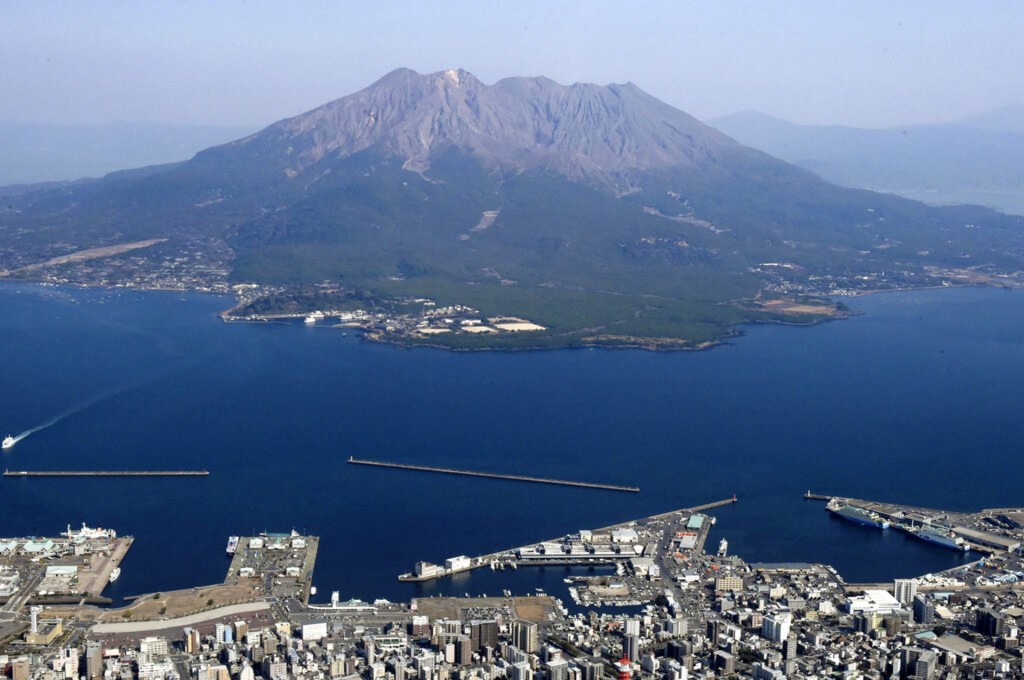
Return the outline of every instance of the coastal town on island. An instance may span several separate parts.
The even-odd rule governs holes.
[[[325,680],[596,680],[600,678],[671,680],[752,677],[759,680],[787,678],[1024,678],[1020,625],[1024,624],[1024,508],[989,509],[970,514],[806,493],[809,508],[821,500],[834,517],[861,525],[863,531],[904,531],[935,546],[964,553],[967,561],[947,571],[881,583],[848,583],[829,565],[800,563],[749,563],[730,553],[727,541],[714,536],[714,509],[738,501],[734,498],[554,538],[477,557],[455,556],[438,563],[419,561],[400,581],[427,581],[477,569],[512,570],[541,566],[596,567],[567,572],[571,605],[542,592],[519,595],[506,590],[500,597],[426,597],[407,602],[345,600],[335,591],[327,604],[310,604],[319,538],[293,532],[228,537],[229,565],[224,582],[180,591],[146,593],[116,603],[103,597],[105,585],[117,579],[133,540],[108,529],[68,527],[55,538],[0,538],[0,670],[13,680]]]
[[[425,297],[374,295],[336,281],[292,285],[231,281],[231,250],[220,239],[190,237],[172,244],[166,239],[154,239],[83,249],[69,243],[53,244],[42,262],[39,255],[0,253],[0,280],[30,281],[51,285],[210,293],[234,297],[234,304],[219,315],[226,322],[271,323],[304,323],[308,326],[358,331],[367,340],[404,344],[435,345],[500,342],[516,338],[526,341],[551,331],[551,322],[525,317],[521,312],[483,312],[471,305]],[[907,268],[860,274],[823,272],[808,277],[802,267],[786,262],[758,262],[747,271],[764,279],[764,287],[754,298],[734,301],[742,308],[772,313],[802,323],[845,317],[849,313],[830,298],[837,296],[853,296],[869,292],[955,286],[989,286],[1009,289],[1024,286],[1024,272],[1005,272],[991,266]],[[670,342],[626,342],[630,345],[667,349],[691,346]],[[484,271],[485,278],[506,286],[517,284],[489,269]],[[397,272],[390,279],[402,282],[403,276]],[[702,343],[699,349],[716,343]]]

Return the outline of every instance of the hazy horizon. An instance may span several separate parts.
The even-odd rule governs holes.
[[[1024,23],[1024,5],[994,2],[825,5],[800,1],[759,6],[741,2],[648,4],[629,7],[611,3],[449,3],[442,9],[391,2],[254,6],[237,0],[213,5],[191,2],[169,4],[17,2],[7,6],[0,50],[0,76],[7,94],[0,102],[0,122],[94,125],[116,122],[260,128],[362,89],[397,67],[407,67],[425,73],[463,67],[489,85],[505,77],[544,75],[562,84],[631,82],[652,95],[703,120],[752,109],[797,123],[880,127],[951,121],[1022,102],[1024,46],[1018,39]]]
[[[281,120],[301,115],[333,100],[323,102],[307,109],[298,110],[264,122],[230,123],[177,121],[168,119],[115,119],[106,121],[86,122],[67,121],[47,122],[13,119],[0,119],[0,125],[11,126],[32,126],[58,128],[98,129],[135,126],[172,127],[229,131],[236,132],[241,136],[256,132]],[[897,121],[880,125],[858,125],[850,123],[822,122],[806,123],[771,112],[748,107],[709,116],[698,116],[685,109],[679,109],[710,125],[716,120],[744,114],[755,114],[767,116],[783,122],[806,126],[832,126],[865,129],[883,129],[906,126],[954,124],[976,116],[1008,110],[1024,109],[1024,99],[999,106],[967,112],[952,118],[923,121]],[[340,99],[365,88],[361,87],[339,95],[333,99]],[[603,86],[622,83],[591,83]],[[483,81],[485,85],[493,85],[496,81],[492,82]],[[376,80],[366,83],[366,87],[370,86]],[[571,85],[575,83],[558,83],[562,85]]]

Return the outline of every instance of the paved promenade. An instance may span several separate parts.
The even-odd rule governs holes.
[[[92,629],[93,633],[100,634],[114,634],[147,632],[195,625],[203,622],[230,616],[262,610],[269,609],[269,604],[264,601],[225,606],[179,618],[151,621],[104,623],[96,624]]]

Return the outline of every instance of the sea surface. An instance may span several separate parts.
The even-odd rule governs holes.
[[[727,538],[731,552],[753,562],[808,561],[832,563],[849,582],[882,581],[945,569],[970,559],[895,531],[874,530],[832,518],[821,503],[802,499],[807,491],[963,510],[1021,504],[1021,450],[1024,428],[1024,292],[966,288],[872,295],[847,301],[859,316],[812,327],[756,325],[728,344],[704,352],[662,353],[628,350],[457,353],[428,349],[408,350],[364,341],[355,333],[296,324],[225,324],[216,317],[231,301],[212,296],[4,284],[0,288],[0,436],[39,428],[2,455],[0,467],[35,470],[122,469],[207,469],[207,478],[0,479],[0,536],[55,535],[69,524],[109,527],[136,537],[119,581],[105,591],[111,598],[220,582],[229,563],[224,550],[228,535],[293,529],[322,537],[314,579],[322,601],[337,589],[343,598],[403,600],[436,593],[525,593],[540,588],[565,598],[564,568],[474,573],[421,586],[396,582],[417,561],[483,553],[737,495],[739,503],[718,509],[709,545]],[[640,486],[639,495],[351,466],[345,460],[356,457]]]

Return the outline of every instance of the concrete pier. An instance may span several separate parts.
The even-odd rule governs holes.
[[[534,544],[469,558],[467,562],[454,568],[443,567],[420,574],[412,572],[399,575],[397,580],[405,582],[426,582],[485,567],[504,569],[509,568],[517,569],[521,566],[580,566],[584,567],[613,565],[627,561],[638,554],[631,551],[618,552],[614,554],[581,553],[577,554],[555,553],[548,556],[533,556],[528,559],[517,557],[518,552]],[[676,510],[593,530],[593,533],[608,534],[617,529],[630,529],[639,524],[646,525],[652,522],[661,523],[684,516],[688,517],[709,509],[727,506],[739,501],[735,495],[729,498],[693,507]],[[706,522],[692,532],[700,537],[693,548],[701,554],[712,522]],[[564,537],[560,537],[538,542],[550,544],[561,543]]]
[[[734,495],[732,498],[726,499],[688,508],[689,511],[694,512],[700,512],[737,503],[739,499]]]

